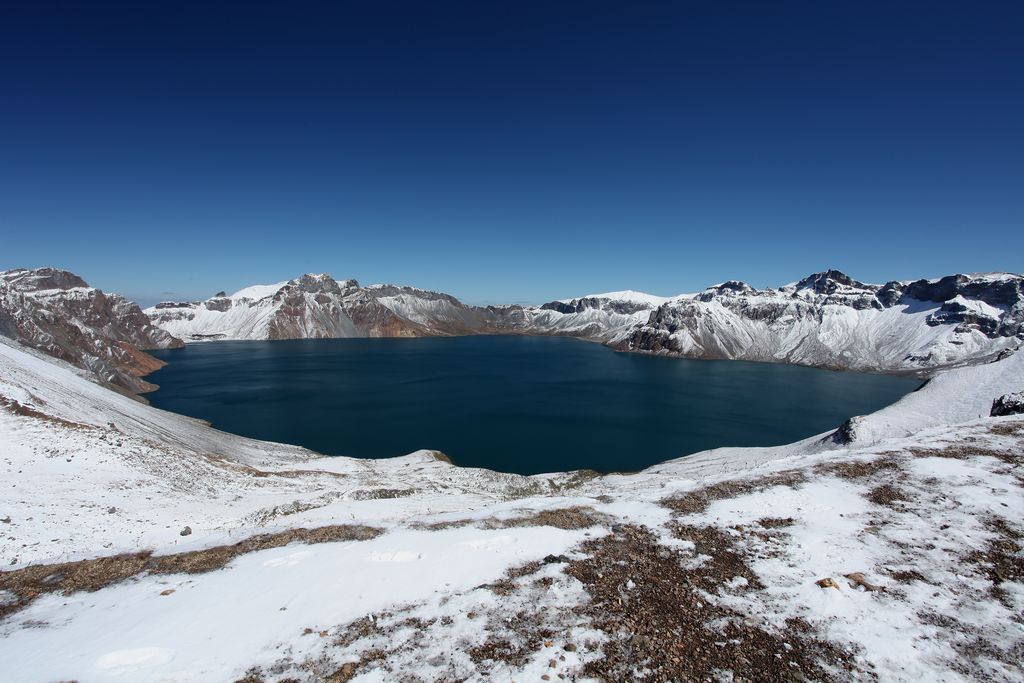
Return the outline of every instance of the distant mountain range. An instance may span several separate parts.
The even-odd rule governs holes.
[[[354,280],[336,281],[328,275],[308,275],[276,285],[248,287],[230,296],[222,294],[202,302],[164,302],[145,311],[155,325],[186,341],[221,339],[267,339],[508,334],[567,335],[605,343],[618,350],[649,352],[692,358],[742,359],[872,371],[917,371],[986,360],[1024,340],[1024,276],[1009,274],[954,275],[935,280],[865,284],[833,269],[776,289],[758,290],[740,281],[725,282],[698,293],[665,298],[631,291],[592,295],[535,306],[468,306],[450,295],[394,285],[361,286]]]
[[[695,294],[661,297],[630,291],[591,295],[534,306],[470,306],[449,295],[405,286],[360,284],[354,280],[336,280],[325,274],[308,274],[279,284],[250,286],[229,296],[225,292],[204,301],[162,303],[144,310],[120,296],[89,287],[78,275],[51,268],[0,272],[0,333],[85,369],[105,383],[136,393],[153,388],[142,377],[162,365],[144,350],[177,347],[189,342],[228,339],[259,340],[360,337],[413,337],[482,334],[564,335],[600,342],[618,350],[707,359],[738,359],[879,372],[930,372],[939,368],[986,362],[1024,341],[1024,276],[1004,273],[953,275],[934,280],[866,284],[831,269],[776,289],[758,290],[740,281],[728,281]]]

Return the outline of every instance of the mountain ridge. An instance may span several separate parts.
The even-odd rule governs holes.
[[[379,284],[364,287],[354,280],[336,281],[327,274],[306,275],[279,285],[245,288],[265,295],[257,299],[247,297],[160,304],[145,311],[154,324],[187,341],[214,339],[265,339],[486,334],[567,335],[604,343],[615,349],[705,359],[735,359],[803,364],[820,367],[888,372],[927,372],[937,368],[982,361],[1024,341],[1024,277],[1010,273],[956,274],[930,280],[865,283],[832,268],[780,287],[760,290],[734,279],[691,294],[660,297],[630,290],[551,301],[540,305],[471,306],[448,294],[408,286]],[[315,303],[291,297],[292,306],[283,306],[281,292],[291,288],[321,296]]]
[[[8,337],[88,371],[105,384],[133,393],[149,391],[156,387],[143,380],[144,376],[165,364],[143,351],[150,349],[183,347],[183,342],[164,330],[155,326],[136,304],[117,294],[109,294],[88,285],[84,279],[67,271],[48,267],[30,270],[21,268],[0,272],[0,335]]]
[[[787,363],[843,370],[929,374],[941,368],[980,363],[1017,348],[1024,339],[1024,276],[1008,273],[955,274],[929,280],[864,283],[832,268],[778,288],[757,289],[739,280],[725,281],[696,293],[659,297],[629,290],[553,301],[538,305],[472,306],[449,294],[403,285],[379,284],[364,286],[354,279],[337,280],[325,273],[310,273],[281,283],[249,286],[229,295],[223,292],[203,301],[159,303],[144,310],[120,296],[92,288],[79,275],[55,268],[0,271],[0,333],[87,370],[104,383],[136,394],[154,388],[142,378],[163,365],[144,350],[179,347],[188,342],[228,339],[259,340],[364,337],[415,337],[487,334],[561,335],[599,342],[616,350],[701,359],[724,359]]]

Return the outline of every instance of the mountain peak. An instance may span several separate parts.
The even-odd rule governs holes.
[[[842,287],[861,289],[869,289],[868,285],[854,279],[841,271],[833,269],[811,274],[796,283],[795,290],[810,289],[819,294],[832,294]]]
[[[321,292],[340,293],[344,289],[358,288],[359,284],[356,280],[352,279],[337,281],[329,273],[307,273],[298,278],[289,282],[288,285],[293,285],[306,292]]]
[[[13,269],[0,273],[0,279],[8,283],[15,289],[21,291],[66,290],[76,288],[85,288],[89,286],[82,278],[70,272],[50,267],[45,267],[34,269]]]

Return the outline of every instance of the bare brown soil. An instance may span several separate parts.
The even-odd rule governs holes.
[[[54,424],[76,430],[90,430],[99,428],[94,426],[70,421],[47,414],[29,406],[23,404],[16,400],[0,395],[0,407],[1,407],[16,415],[35,418]]]
[[[906,491],[891,483],[885,483],[874,488],[865,496],[871,503],[888,507],[897,507],[901,504],[911,500],[911,495]]]
[[[988,521],[986,525],[995,536],[984,549],[971,552],[965,557],[965,561],[979,567],[991,582],[990,593],[1005,604],[1008,608],[1013,609],[1012,597],[1006,593],[1002,585],[1007,582],[1024,582],[1024,534],[1001,519],[996,518]],[[1018,620],[1024,624],[1024,615],[1018,615]]]
[[[885,454],[880,454],[876,459],[865,461],[852,461],[823,463],[814,468],[817,474],[836,476],[845,479],[856,480],[874,477],[880,474],[893,474],[899,471],[901,467],[898,457]]]
[[[630,526],[615,534],[583,544],[590,558],[572,563],[567,571],[583,583],[593,599],[585,609],[595,625],[612,637],[602,648],[602,657],[585,665],[584,674],[604,680],[632,680],[643,674],[647,680],[704,680],[715,670],[732,671],[735,681],[777,681],[781,683],[802,679],[834,680],[852,667],[849,653],[809,635],[809,630],[794,622],[783,632],[769,631],[726,608],[708,603],[704,593],[717,593],[725,583],[742,576],[748,582],[742,591],[760,590],[760,584],[733,546],[729,536],[711,527],[677,526],[676,534],[695,543],[699,552],[711,556],[705,564],[686,569],[686,558],[658,543],[656,537],[646,529]]]
[[[568,530],[578,530],[611,523],[611,518],[585,505],[572,507],[538,511],[525,516],[509,518],[492,518],[480,520],[470,519],[463,519],[423,524],[414,524],[414,528],[430,531],[475,526],[486,529],[501,529],[536,526],[548,526]]]

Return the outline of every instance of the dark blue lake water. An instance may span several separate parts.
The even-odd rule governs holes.
[[[360,339],[206,343],[153,353],[169,365],[147,378],[161,387],[147,397],[157,407],[210,421],[217,428],[245,436],[300,445],[325,454],[369,458],[401,455],[423,447],[443,451],[457,464],[528,474],[586,468],[604,471],[629,471],[716,446],[780,445],[837,427],[844,419],[888,405],[920,385],[915,379],[736,361],[694,361],[614,352],[600,345],[561,337],[482,336],[416,339]]]

